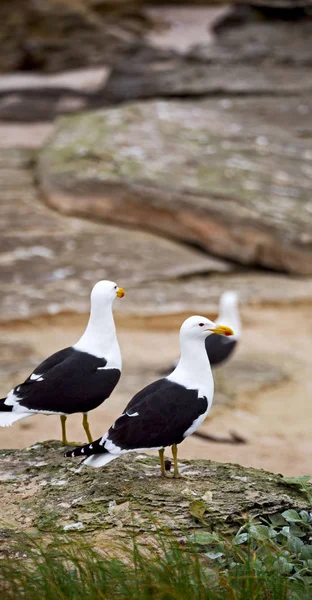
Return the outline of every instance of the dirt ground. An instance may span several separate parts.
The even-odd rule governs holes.
[[[246,438],[247,443],[242,445],[218,444],[204,441],[194,436],[189,437],[180,447],[179,458],[203,458],[261,468],[289,475],[312,474],[311,464],[312,380],[311,376],[312,336],[311,308],[304,304],[300,306],[268,307],[248,307],[243,309],[243,337],[238,351],[228,367],[224,367],[222,388],[226,387],[227,403],[217,402],[201,430],[218,435],[227,434],[232,430]],[[120,413],[132,395],[142,387],[158,377],[158,370],[168,365],[178,353],[177,324],[181,317],[163,321],[161,317],[152,319],[150,323],[130,322],[123,318],[117,319],[118,333],[123,357],[124,369],[121,381],[111,398],[89,416],[91,428],[94,438],[99,437]],[[86,321],[86,316],[43,320],[2,327],[1,339],[12,354],[1,365],[0,394],[5,395],[9,388],[19,383],[40,360],[54,351],[77,341]],[[21,448],[46,439],[60,439],[60,426],[58,417],[37,416],[18,422],[12,427],[0,430],[0,444],[2,448]],[[244,367],[247,375],[251,376],[258,362],[267,366],[268,372],[282,372],[286,376],[266,381],[264,376],[259,384],[245,387],[235,379],[235,369]],[[69,438],[80,442],[85,440],[80,414],[68,418],[68,430]],[[19,348],[24,348],[24,357],[19,357]],[[220,384],[218,376],[216,383],[216,392]]]

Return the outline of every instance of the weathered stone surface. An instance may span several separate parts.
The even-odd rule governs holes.
[[[157,280],[171,280],[211,271],[228,272],[233,267],[228,263],[205,255],[197,251],[147,233],[65,218],[52,211],[40,202],[31,167],[31,154],[27,151],[2,149],[0,153],[1,200],[2,208],[0,255],[1,288],[0,311],[2,320],[26,317],[36,314],[56,313],[60,310],[87,311],[90,288],[98,280],[104,278],[116,280],[126,287],[131,286],[143,287],[149,282]]]
[[[99,218],[111,222],[136,225],[199,245],[217,255],[226,257],[246,265],[259,265],[287,272],[305,275],[312,274],[312,204],[310,196],[312,169],[312,157],[307,116],[311,113],[312,105],[309,99],[302,100],[299,105],[297,99],[279,100],[272,98],[208,100],[195,104],[184,102],[168,102],[138,103],[61,120],[54,135],[39,157],[38,174],[41,187],[49,204],[64,213]]]
[[[120,60],[115,66],[102,92],[103,100],[110,103],[133,99],[157,97],[181,97],[218,95],[225,94],[237,95],[248,94],[293,95],[310,94],[312,86],[310,72],[312,52],[312,18],[297,20],[259,19],[256,13],[247,11],[247,18],[236,11],[233,15],[216,22],[214,27],[216,35],[213,43],[207,38],[207,43],[198,44],[184,54],[173,52],[161,53],[160,49],[151,57],[149,63],[145,62],[143,49],[137,52],[129,63]]]
[[[280,9],[269,11],[268,6],[252,10],[247,5],[236,7],[229,13],[225,8],[205,6],[155,7],[140,11],[142,4],[126,5],[120,17],[120,5],[116,11],[104,3],[68,3],[52,0],[44,4],[44,10],[32,0],[18,14],[23,26],[18,36],[2,34],[3,50],[0,60],[15,69],[39,69],[46,71],[91,65],[106,65],[102,83],[94,86],[73,87],[71,83],[72,76],[64,75],[54,87],[46,80],[23,88],[11,82],[11,88],[4,82],[0,88],[0,116],[2,120],[35,121],[52,119],[57,115],[105,106],[118,102],[139,98],[189,96],[207,96],[225,94],[266,94],[283,95],[287,93],[298,96],[311,93],[310,69],[312,52],[311,43],[312,18],[300,19],[297,12],[286,11],[287,19]],[[32,14],[37,8],[41,17],[36,31],[29,23],[33,17],[29,18],[28,11]],[[6,4],[9,8],[8,20],[19,0]],[[16,52],[21,54],[17,62],[12,45],[17,44]],[[4,16],[4,32],[11,27]],[[303,7],[302,3],[294,2],[292,6]],[[73,20],[76,27],[69,28]]]
[[[1,451],[1,480],[2,501],[0,510],[2,550],[6,551],[21,533],[33,534],[39,531],[42,542],[54,533],[65,533],[68,525],[80,522],[79,533],[75,534],[75,526],[70,535],[79,535],[81,539],[92,538],[93,547],[102,547],[108,538],[127,535],[131,530],[143,535],[164,526],[175,534],[186,534],[204,527],[218,527],[219,532],[226,532],[231,528],[237,529],[246,516],[275,514],[288,508],[305,509],[308,505],[305,495],[292,486],[284,484],[282,476],[232,464],[223,464],[210,461],[182,461],[181,470],[187,479],[179,480],[165,480],[159,476],[158,458],[141,455],[131,455],[115,461],[104,469],[79,468],[77,462],[62,457],[63,447],[57,442],[47,442],[22,450]],[[201,520],[193,516],[191,502],[199,501],[204,513]]]
[[[118,312],[122,314],[145,317],[168,315],[168,319],[172,322],[172,316],[178,314],[179,318],[176,322],[176,328],[182,320],[180,315],[201,314],[216,314],[220,295],[224,291],[230,289],[238,291],[241,303],[260,306],[264,305],[283,306],[294,304],[308,304],[312,299],[312,278],[301,278],[282,275],[260,273],[255,271],[245,273],[229,274],[225,276],[193,277],[176,281],[163,281],[152,282],[145,286],[133,288],[127,298],[127,303],[118,303]]]
[[[1,121],[34,122],[52,121],[57,115],[75,112],[97,105],[94,93],[103,88],[109,73],[109,69],[104,67],[87,68],[71,71],[66,70],[59,74],[32,74],[23,72],[6,74],[2,75],[0,83],[0,117]]]
[[[146,317],[158,315],[189,313],[198,314],[216,311],[220,294],[225,289],[235,289],[239,291],[242,303],[274,303],[278,304],[307,302],[312,300],[312,279],[301,279],[277,275],[252,272],[229,273],[233,265],[166,240],[146,233],[93,223],[63,216],[51,211],[40,200],[35,184],[31,167],[31,155],[28,151],[2,149],[0,153],[1,197],[2,211],[0,253],[1,294],[0,303],[0,319],[2,323],[12,320],[66,312],[87,313],[89,308],[89,291],[94,282],[101,278],[111,278],[118,281],[127,288],[126,300],[116,303],[116,311],[121,315]],[[226,277],[207,274],[216,272],[225,273]]]
[[[116,311],[122,318],[161,316],[178,314],[177,328],[181,320],[181,314],[203,314],[216,312],[220,295],[224,289],[235,289],[239,292],[242,304],[280,304],[309,302],[312,298],[312,279],[303,279],[286,276],[253,272],[230,272],[234,265],[150,234],[66,217],[53,212],[42,203],[35,185],[31,165],[31,154],[27,151],[2,149],[0,153],[1,197],[2,211],[0,253],[1,294],[0,303],[0,319],[2,323],[12,320],[66,312],[87,313],[89,309],[89,292],[94,282],[101,278],[111,278],[120,282],[127,290],[126,300],[116,303]]]
[[[61,69],[114,62],[117,58],[123,60],[132,46],[142,42],[146,33],[155,25],[147,12],[142,9],[154,4],[154,0],[125,0],[117,2],[112,0],[108,2],[104,0],[47,0],[43,3],[39,0],[2,0],[0,10],[1,25],[0,48],[0,70],[7,72],[14,70],[29,70],[38,69],[46,71],[55,71]],[[305,7],[311,5],[310,0],[261,0],[249,0],[248,5],[254,5],[260,10],[277,7],[279,14],[286,8],[298,8],[304,14]],[[197,0],[190,0],[191,4],[197,4]],[[206,0],[208,5],[217,3]],[[225,4],[222,0],[218,4]]]

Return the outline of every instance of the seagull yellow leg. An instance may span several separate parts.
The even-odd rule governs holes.
[[[172,452],[174,463],[174,472],[173,477],[176,478],[181,478],[182,476],[179,472],[178,468],[178,464],[177,459],[178,449],[176,444],[173,444],[172,447]]]
[[[65,445],[70,445],[66,437],[66,424],[67,416],[63,415],[60,415],[61,424],[62,430],[62,444]]]
[[[62,430],[62,444],[66,446],[77,446],[81,445],[80,443],[76,442],[70,442],[67,440],[66,433],[66,424],[67,416],[65,415],[60,415],[61,424]]]
[[[88,421],[88,417],[87,413],[84,413],[83,415],[83,419],[82,423],[87,436],[88,440],[89,443],[93,442],[93,439],[90,430]]]
[[[166,471],[165,466],[164,453],[164,449],[162,448],[159,452],[160,463],[162,476],[168,478],[172,478],[172,474],[168,471]]]

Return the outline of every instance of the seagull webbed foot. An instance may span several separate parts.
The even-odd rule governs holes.
[[[62,440],[61,442],[63,446],[73,446],[77,447],[85,445],[84,444],[80,442],[70,441],[69,442],[66,438],[65,440]]]

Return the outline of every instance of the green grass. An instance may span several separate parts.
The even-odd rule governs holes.
[[[82,545],[83,539],[79,542],[76,534],[74,542],[70,537],[56,540],[44,550],[29,540],[15,554],[0,562],[0,591],[2,600],[117,600],[312,600],[312,514],[290,510],[266,520],[248,522],[230,539],[221,538],[214,532],[201,530],[180,542],[163,532],[156,534],[153,546],[141,546],[134,538],[124,546],[118,545],[118,558],[114,558],[108,548],[105,553],[95,551]]]

